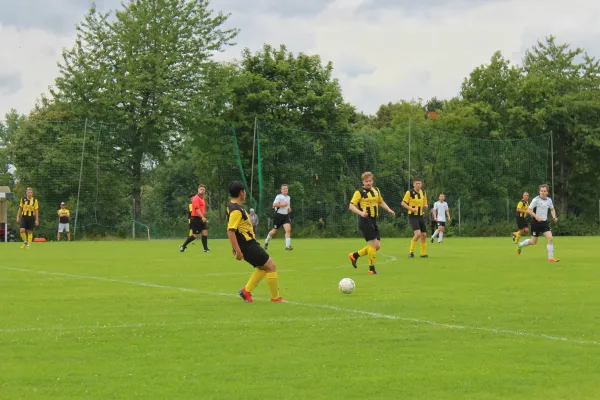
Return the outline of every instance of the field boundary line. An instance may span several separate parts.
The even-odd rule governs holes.
[[[366,315],[374,318],[394,320],[443,328],[457,330],[485,332],[498,335],[503,334],[513,336],[527,337],[572,343],[576,344],[600,346],[600,341],[576,339],[545,334],[505,329],[481,327],[446,323],[439,322],[423,319],[404,317],[396,315],[373,312],[358,309],[344,308],[330,305],[285,301],[291,305],[305,307],[316,309],[325,309],[342,312]],[[97,281],[119,283],[139,286],[201,294],[210,296],[229,297],[238,297],[238,294],[212,292],[175,286],[108,278],[104,277],[71,274],[65,273],[1,266],[0,269],[23,272],[52,276],[59,276],[74,279],[93,280]]]

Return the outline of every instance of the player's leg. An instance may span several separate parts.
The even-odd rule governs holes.
[[[420,226],[418,220],[416,216],[409,216],[409,222],[413,231],[413,236],[411,240],[409,251],[409,258],[414,258],[414,252],[419,239],[421,237],[421,233]]]
[[[58,228],[57,237],[57,239],[58,243],[60,241],[61,231],[63,228],[62,224],[59,223]]]
[[[180,252],[184,252],[189,244],[193,242],[196,238],[197,239],[201,231],[201,227],[200,224],[202,221],[198,218],[192,218],[191,223],[191,232],[192,234],[188,237],[184,243],[179,246],[179,248]]]
[[[200,232],[202,233],[202,237],[201,239],[204,250],[204,252],[210,252],[209,248],[208,247],[208,233],[207,229],[204,229]]]
[[[286,245],[285,249],[288,250],[293,250],[292,246],[291,245],[291,224],[290,222],[286,222],[283,226],[285,231],[285,241]]]
[[[439,226],[437,222],[433,221],[432,220],[432,225],[435,224],[435,230],[433,230],[433,233],[431,237],[431,242],[432,244],[435,238],[439,233]]]
[[[548,229],[547,231],[543,233],[544,237],[547,239],[547,243],[548,261],[551,262],[559,262],[560,260],[554,257],[554,252],[553,237],[552,232]]]
[[[264,244],[264,248],[267,249],[268,247],[269,241],[277,234],[280,227],[281,227],[281,223],[278,216],[275,216],[274,221],[274,226],[272,230],[268,232],[267,236],[266,236]]]
[[[20,222],[20,235],[23,241],[21,248],[25,248],[27,245],[28,244],[27,239],[26,229],[27,225],[26,221],[26,217],[21,217]]]
[[[420,238],[421,238],[420,249],[420,257],[423,258],[428,258],[428,256],[426,253],[427,239],[426,226],[425,221],[423,217],[419,217],[419,229],[421,233]]]
[[[28,240],[27,247],[31,247],[30,246],[33,241],[33,228],[27,230],[27,234]]]
[[[440,223],[440,225],[438,229],[438,243],[442,243],[443,239],[443,237],[445,230],[445,223]]]
[[[380,248],[380,239],[378,231],[377,230],[377,235],[375,239],[369,241],[368,253],[369,271],[368,273],[372,275],[377,275],[377,273],[375,269],[376,257],[377,252]]]
[[[359,229],[366,241],[367,245],[355,252],[349,254],[348,256],[351,261],[353,267],[357,269],[357,262],[359,257],[363,257],[368,255],[370,245],[369,241],[375,239],[370,232],[371,231],[370,227],[370,223],[362,218],[360,218],[358,225]]]
[[[517,254],[521,255],[522,248],[529,246],[536,245],[537,243],[539,234],[542,233],[539,228],[535,225],[532,224],[532,230],[531,228],[532,237],[529,239],[527,239],[518,244],[517,250]]]
[[[265,276],[271,293],[271,302],[282,302],[283,300],[279,294],[279,288],[278,277],[275,263],[264,249],[259,246],[257,242],[252,242],[248,248],[242,250],[244,253],[244,259],[251,264],[255,265],[256,269],[244,288],[239,291],[240,296],[247,302],[252,302],[251,292]]]
[[[65,224],[66,231],[67,235],[67,240],[70,241],[71,241],[70,228],[70,226],[68,222],[67,224]]]

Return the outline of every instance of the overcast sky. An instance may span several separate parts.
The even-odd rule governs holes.
[[[340,80],[346,99],[363,111],[373,114],[381,104],[405,99],[438,97],[446,99],[457,94],[462,81],[474,67],[488,61],[495,50],[499,50],[508,58],[519,64],[526,49],[549,34],[554,34],[559,41],[585,48],[592,55],[600,57],[600,1],[592,0],[288,0],[211,0],[211,8],[232,14],[227,26],[241,28],[238,45],[215,57],[219,60],[237,58],[244,46],[257,51],[265,42],[273,45],[286,44],[291,51],[319,54],[324,62],[334,62],[334,75]],[[57,64],[63,47],[71,47],[74,41],[74,25],[81,20],[91,2],[84,0],[0,0],[0,120],[11,107],[24,114],[33,107],[37,98],[52,84],[58,72]],[[119,7],[122,0],[95,0],[99,10],[106,11]]]

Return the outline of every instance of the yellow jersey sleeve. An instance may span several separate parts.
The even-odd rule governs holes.
[[[402,201],[408,204],[410,204],[410,191],[407,191],[404,196]]]
[[[428,204],[428,199],[426,194],[423,190],[423,206]]]
[[[23,199],[21,199],[19,205],[20,208],[22,208],[24,204],[23,203]]]
[[[376,188],[378,195],[378,204],[383,202],[384,200],[380,190],[377,188]]]
[[[526,210],[527,208],[523,202],[524,201],[519,201],[517,205],[517,208],[520,210]]]
[[[238,210],[234,210],[230,212],[228,222],[228,230],[237,230],[242,220],[242,212]]]
[[[357,189],[354,194],[351,200],[351,204],[355,205],[356,206],[358,205],[362,197],[359,191]]]
[[[36,198],[34,201],[34,209],[37,210],[38,210],[38,206],[39,204]]]

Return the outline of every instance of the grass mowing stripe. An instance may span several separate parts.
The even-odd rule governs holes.
[[[600,342],[591,340],[576,339],[551,335],[513,330],[470,326],[444,323],[422,319],[403,317],[395,315],[377,313],[364,310],[343,308],[335,306],[287,301],[285,302],[296,306],[325,309],[342,312],[366,315],[375,318],[387,319],[428,325],[441,328],[485,332],[499,335],[501,334],[534,338],[573,343],[575,344],[599,346]],[[181,287],[161,285],[152,283],[122,280],[103,277],[70,274],[64,273],[0,266],[1,269],[55,276],[61,276],[74,279],[84,279],[149,287],[194,293],[213,296],[238,297],[238,294],[210,292]]]

